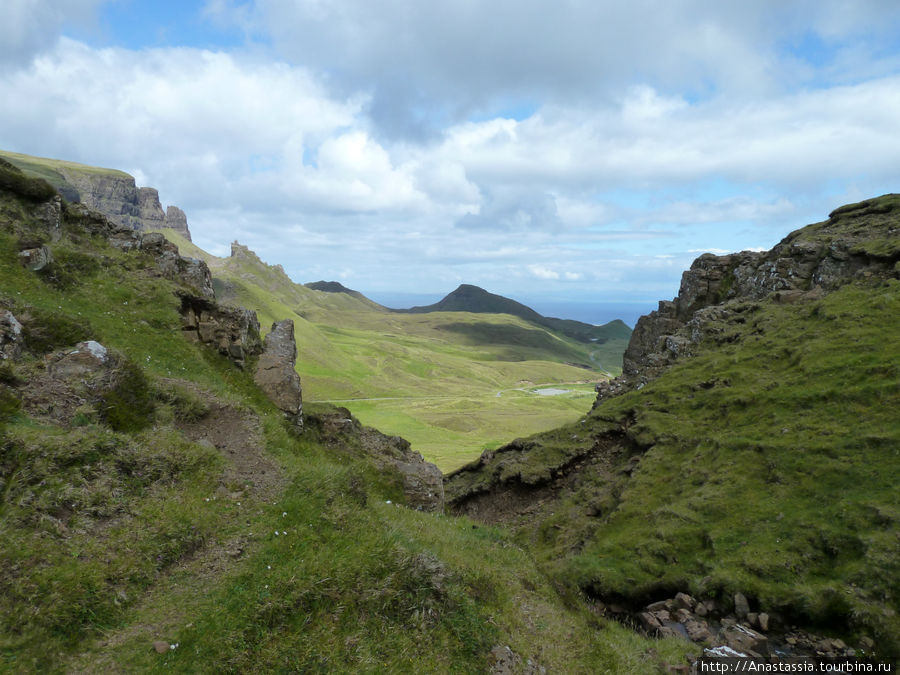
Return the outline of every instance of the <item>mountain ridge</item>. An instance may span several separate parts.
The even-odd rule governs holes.
[[[432,305],[390,310],[399,313],[421,313],[463,311],[474,313],[488,313],[509,314],[557,331],[582,342],[605,342],[609,340],[628,340],[632,331],[619,319],[597,326],[578,321],[544,316],[527,306],[512,299],[492,293],[475,285],[462,284],[440,300]]]

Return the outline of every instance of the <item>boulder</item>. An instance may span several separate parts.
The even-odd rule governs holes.
[[[735,624],[730,626],[724,626],[720,632],[720,638],[726,645],[735,650],[754,657],[761,657],[768,656],[769,650],[767,637],[748,627],[741,624]]]
[[[11,312],[4,309],[0,309],[0,360],[15,359],[20,355],[23,342],[22,333],[23,329],[21,324]]]
[[[676,609],[694,610],[695,602],[691,596],[679,591],[674,598],[674,605]]]
[[[45,268],[53,262],[52,251],[45,245],[35,248],[28,248],[19,252],[19,256],[20,260],[25,267],[32,271],[38,271]]]
[[[734,596],[734,600],[735,614],[739,619],[743,619],[747,617],[750,611],[748,600],[742,593],[736,593]]]
[[[294,335],[294,324],[292,320],[283,320],[273,324],[271,330],[265,339],[262,353],[258,361],[254,378],[257,385],[262,389],[278,408],[295,419],[298,425],[302,425],[302,394],[300,378],[295,369],[296,359],[296,345]]]
[[[709,628],[708,624],[704,621],[696,618],[692,618],[684,622],[684,627],[690,640],[694,642],[707,645],[711,645],[713,641],[713,635]]]
[[[50,365],[50,375],[56,379],[82,379],[99,373],[107,369],[109,362],[109,355],[107,349],[101,344],[92,340],[78,343],[73,351],[65,353]]]

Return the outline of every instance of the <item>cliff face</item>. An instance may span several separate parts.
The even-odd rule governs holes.
[[[855,279],[870,277],[892,277],[900,273],[900,195],[891,194],[835,209],[828,220],[794,231],[768,252],[743,252],[720,256],[705,254],[696,259],[689,270],[683,273],[678,295],[671,301],[661,301],[657,310],[638,319],[624,356],[623,375],[598,386],[598,401],[642,386],[656,377],[678,358],[692,354],[695,346],[718,331],[722,321],[741,311],[740,303],[757,301],[771,295],[778,303],[794,303],[816,299]]]
[[[66,167],[59,169],[59,173],[63,178],[70,189],[62,191],[64,196],[71,201],[79,201],[91,209],[100,212],[115,223],[136,230],[171,228],[191,239],[185,214],[179,207],[169,206],[167,211],[163,211],[157,189],[149,187],[137,187],[133,177],[125,173],[107,174],[88,173]]]
[[[67,161],[35,157],[0,150],[0,156],[21,170],[28,176],[46,181],[56,189],[65,200],[71,203],[80,203],[104,215],[115,224],[139,231],[151,229],[171,228],[191,241],[186,217],[182,210],[172,205],[164,212],[156,188],[137,186],[134,177],[122,171],[98,168]]]

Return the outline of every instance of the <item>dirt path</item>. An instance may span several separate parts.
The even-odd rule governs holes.
[[[117,673],[126,671],[114,660],[119,647],[134,643],[150,651],[154,641],[174,641],[193,616],[192,608],[201,605],[223,575],[231,571],[254,549],[258,541],[249,533],[209,540],[201,549],[165,570],[153,586],[145,592],[129,612],[130,623],[101,637],[86,651],[74,657],[65,669],[66,673]],[[216,448],[227,461],[215,495],[216,499],[240,505],[246,510],[258,511],[263,504],[277,498],[286,485],[286,480],[278,465],[267,456],[260,421],[252,411],[238,409],[206,394],[209,412],[198,421],[177,423],[177,427],[189,440]]]

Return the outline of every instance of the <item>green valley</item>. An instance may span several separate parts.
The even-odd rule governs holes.
[[[283,672],[685,673],[701,659],[742,655],[763,662],[890,664],[900,656],[900,511],[896,488],[900,464],[900,196],[891,194],[835,209],[826,220],[791,232],[770,250],[699,256],[683,274],[678,295],[641,319],[627,338],[617,321],[601,328],[534,317],[520,304],[465,284],[434,306],[394,312],[332,281],[301,285],[236,242],[228,259],[208,255],[177,230],[130,227],[59,195],[39,174],[0,160],[0,672]],[[135,219],[162,211],[145,197]]]
[[[417,450],[444,470],[454,469],[477,456],[483,449],[576,419],[594,398],[593,384],[621,371],[621,356],[631,331],[620,322],[598,327],[569,322],[596,331],[580,340],[511,313],[475,313],[467,311],[412,313],[391,311],[358,294],[317,290],[293,282],[278,266],[267,265],[253,252],[235,242],[230,258],[212,257],[172,230],[161,230],[184,253],[207,261],[219,299],[255,310],[265,331],[276,319],[293,318],[299,349],[297,369],[301,375],[305,402],[325,401],[347,407],[365,423],[408,439]],[[553,386],[566,393],[548,397],[533,391]]]

